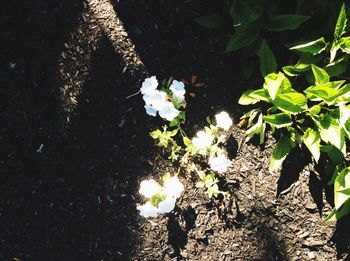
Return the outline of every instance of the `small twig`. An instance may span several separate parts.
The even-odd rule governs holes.
[[[137,95],[140,93],[140,89],[138,92],[132,94],[127,96],[127,97],[124,98],[127,99],[128,99]]]

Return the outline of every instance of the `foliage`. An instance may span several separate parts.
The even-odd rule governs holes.
[[[345,10],[345,6],[343,3],[334,31],[334,40],[328,43],[324,37],[311,41],[294,45],[289,49],[300,53],[301,58],[297,64],[283,67],[283,72],[267,74],[264,78],[263,88],[255,90],[248,90],[241,96],[239,103],[243,105],[260,105],[241,117],[247,121],[247,141],[255,135],[260,136],[260,143],[264,142],[266,129],[269,129],[279,137],[270,162],[270,170],[273,171],[281,167],[283,162],[291,150],[297,146],[308,149],[317,164],[322,154],[328,155],[329,165],[334,166],[333,177],[330,183],[334,183],[335,207],[326,220],[335,220],[350,212],[350,169],[346,165],[345,157],[347,153],[346,141],[350,140],[350,84],[343,80],[338,80],[347,67],[350,50],[350,37],[346,36],[348,21]],[[296,76],[305,76],[304,80]]]
[[[248,80],[252,75],[257,58],[260,73],[263,77],[272,72],[276,72],[278,66],[275,54],[277,48],[287,43],[288,39],[297,40],[301,40],[300,28],[309,31],[317,31],[332,23],[338,11],[338,6],[342,3],[338,0],[298,0],[289,2],[268,0],[225,0],[226,10],[226,14],[212,14],[196,17],[195,22],[204,27],[213,30],[220,28],[229,28],[228,34],[229,34],[225,49],[227,53],[240,50],[240,53],[243,57],[242,66],[243,74]],[[339,25],[338,31],[342,30],[344,23]],[[277,60],[285,58],[282,54]]]

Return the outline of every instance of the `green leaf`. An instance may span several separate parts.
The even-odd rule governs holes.
[[[278,74],[275,73],[271,73],[264,77],[265,80],[264,87],[268,92],[272,100],[274,100],[278,92],[279,88],[280,88],[285,77],[283,73],[279,72]]]
[[[271,18],[266,28],[270,31],[277,31],[294,30],[298,28],[301,24],[307,21],[310,17],[311,16],[297,15],[280,15],[272,17]]]
[[[192,146],[192,142],[188,137],[184,136],[183,139],[183,143],[184,143],[186,147],[188,147]]]
[[[321,109],[321,108],[320,106],[316,104],[317,105],[312,106],[309,111],[311,115],[316,115],[320,113]]]
[[[243,119],[248,118],[248,122],[247,127],[253,126],[252,125],[252,124],[254,120],[258,115],[260,111],[258,109],[254,109],[244,114],[240,119]]]
[[[304,107],[306,106],[307,102],[306,98],[303,94],[296,92],[292,92],[288,93],[278,94],[273,103],[277,108],[284,112],[291,113],[293,114],[301,112]]]
[[[349,105],[341,104],[339,106],[339,126],[341,127],[345,127],[346,122],[349,120],[350,120],[350,107]]]
[[[312,64],[311,67],[313,74],[315,78],[315,85],[318,85],[329,82],[330,77],[329,76],[325,70],[317,66]]]
[[[250,45],[251,44],[258,38],[259,34],[259,30],[255,24],[249,24],[251,25],[243,26],[239,26],[235,33],[232,36],[229,40],[226,47],[225,51],[228,52],[235,51]]]
[[[331,77],[335,76],[339,76],[346,72],[348,68],[348,64],[347,61],[346,56],[343,56],[329,64],[324,68],[329,75]]]
[[[263,117],[264,121],[265,121],[271,125],[276,127],[277,128],[286,127],[284,126],[289,126],[292,124],[292,120],[290,114],[284,113],[277,113],[279,114],[274,114],[268,115]]]
[[[338,39],[339,38],[345,33],[346,33],[346,29],[347,21],[346,14],[345,5],[343,2],[337,21],[334,32],[334,37]]]
[[[332,145],[321,145],[320,147],[320,151],[323,152],[327,153],[328,156],[334,164],[338,165],[338,164],[342,163],[344,158],[342,152],[338,149]]]
[[[263,141],[263,137],[261,137],[261,135],[264,135],[265,127],[264,122],[263,124],[263,119],[262,114],[260,114],[257,122],[251,127],[246,131],[246,135],[247,135],[246,141],[249,141],[255,134],[259,134],[260,136],[260,141],[262,143],[261,141]]]
[[[303,141],[306,146],[310,151],[316,162],[318,162],[318,161],[320,157],[320,141],[321,141],[319,133],[310,128],[308,128],[304,134],[303,139]]]
[[[324,39],[324,37],[322,37],[314,41],[308,42],[291,47],[290,50],[294,50],[299,51],[303,53],[307,53],[315,55],[320,53],[326,49],[327,45],[327,44]]]
[[[272,157],[270,161],[269,170],[272,171],[273,171],[279,168],[282,164],[288,154],[291,150],[293,148],[289,137],[284,135],[282,135],[277,143],[272,155]]]
[[[155,139],[159,138],[162,134],[160,130],[158,128],[157,130],[150,132],[150,136],[154,139]]]
[[[334,41],[332,44],[330,51],[330,62],[331,64],[334,60],[336,56],[337,52],[338,51],[340,47],[338,43],[338,41]]]
[[[312,96],[315,96],[329,103],[333,102],[336,97],[337,97],[338,93],[337,88],[341,86],[344,82],[345,81],[333,81],[335,82],[330,82],[314,86],[309,87],[306,89],[304,91],[308,98]]]
[[[256,98],[250,96],[251,93],[255,91],[251,89],[246,91],[245,91],[240,98],[238,102],[241,105],[249,105],[254,104],[260,101],[260,99]]]
[[[344,52],[348,54],[350,54],[350,36],[346,37],[343,37],[338,40],[338,45],[340,49]]]
[[[350,83],[349,83],[345,85],[341,88],[336,91],[338,92],[337,95],[334,97],[338,98],[338,100],[343,101],[341,100],[345,101],[349,101],[350,95]],[[339,99],[341,98],[342,98],[344,99]]]
[[[260,72],[263,77],[270,73],[272,73],[276,71],[277,67],[276,59],[273,53],[266,40],[267,39],[263,39],[261,43],[260,48],[257,53],[258,57],[259,55],[260,68]]]
[[[258,99],[264,101],[268,102],[270,99],[269,95],[268,94],[267,90],[266,90],[262,88],[257,90],[256,90],[250,93],[249,95],[250,97]]]
[[[303,53],[301,56],[300,60],[295,65],[291,66],[287,66],[283,67],[283,70],[287,75],[292,76],[296,76],[309,70],[311,66],[311,64],[316,64],[322,59],[321,55],[315,55],[307,53]]]
[[[282,67],[283,72],[288,75],[291,76],[297,76],[304,72],[309,70],[310,66],[310,64],[297,64],[293,66],[286,66]]]
[[[260,18],[263,13],[263,10],[262,1],[233,1],[233,2],[229,11],[230,15],[234,20],[235,25],[236,24],[248,24],[255,21]]]
[[[291,127],[287,127],[288,130],[290,135],[290,140],[292,148],[294,148],[294,147],[302,142],[302,136],[295,128]]]
[[[178,129],[173,129],[175,130],[170,131],[170,137],[172,137],[176,135],[178,131]]]
[[[323,221],[324,222],[332,221],[336,221],[347,215],[350,211],[350,200],[346,200],[348,201],[344,202],[342,207],[338,210],[335,208],[333,208],[333,209]]]
[[[339,122],[328,113],[324,114],[321,114],[318,121],[317,121],[313,118],[316,124],[320,131],[320,135],[322,140],[327,143],[334,145],[335,147],[344,153],[345,145],[344,133],[339,125]]]
[[[222,16],[215,14],[214,15],[202,16],[195,19],[195,22],[200,25],[207,28],[213,29],[221,27],[225,24],[226,21],[225,20]]]
[[[338,175],[335,180],[334,185],[334,201],[335,207],[338,211],[342,205],[350,198],[350,195],[340,192],[349,188],[350,188],[350,172],[349,167],[345,168],[338,173]]]

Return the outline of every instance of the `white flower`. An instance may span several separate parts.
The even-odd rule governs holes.
[[[176,199],[174,197],[168,196],[165,200],[160,202],[158,205],[158,209],[159,213],[163,214],[164,213],[170,213],[175,207]]]
[[[176,104],[180,104],[185,100],[185,96],[179,96],[173,95],[173,100]]]
[[[176,198],[180,197],[181,192],[184,190],[184,186],[183,185],[179,180],[177,176],[172,176],[174,177],[169,178],[164,185],[164,192],[167,196],[168,197],[172,197]]]
[[[151,105],[145,105],[144,108],[146,109],[146,113],[151,116],[156,116],[157,112],[157,110]]]
[[[198,133],[197,131],[196,138],[195,136],[192,140],[192,144],[196,147],[200,149],[205,149],[211,146],[212,143],[214,138],[213,136],[203,131],[199,131]]]
[[[185,90],[185,86],[183,82],[175,80],[174,79],[169,89],[172,91],[173,95],[177,97],[181,97],[185,95],[186,91]]]
[[[158,86],[158,82],[155,76],[151,76],[151,77],[145,79],[143,83],[142,82],[142,87],[140,88],[141,94],[148,94],[156,90],[157,86]]]
[[[147,218],[148,217],[156,217],[159,213],[159,209],[153,206],[150,202],[147,202],[143,205],[138,205],[137,208],[140,212],[141,215]]]
[[[171,121],[176,117],[178,116],[179,112],[174,106],[171,102],[167,101],[163,103],[159,110],[159,115],[163,118],[169,121]]]
[[[227,112],[222,111],[222,112],[216,115],[215,115],[217,126],[227,131],[232,125],[232,120]]]
[[[140,185],[140,188],[139,193],[147,198],[151,198],[154,195],[159,192],[161,188],[159,184],[155,181],[152,179],[148,180],[143,180]]]
[[[210,157],[209,160],[209,164],[211,169],[220,173],[222,173],[226,172],[228,168],[232,163],[225,155],[220,155],[216,157]]]
[[[183,82],[175,80],[174,79],[169,89],[172,91],[173,96],[173,100],[178,104],[182,103],[185,99],[185,96],[184,96],[186,92],[185,90],[185,86]]]
[[[146,106],[147,105],[152,105],[153,108],[157,110],[159,110],[167,101],[167,96],[165,92],[157,90],[155,90],[143,96]]]

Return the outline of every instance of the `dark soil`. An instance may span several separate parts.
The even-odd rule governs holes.
[[[203,190],[195,189],[191,176],[180,176],[187,188],[173,213],[153,219],[143,219],[137,211],[139,181],[147,177],[160,177],[165,171],[175,171],[164,153],[155,148],[147,132],[163,124],[145,114],[141,97],[124,98],[140,89],[133,78],[123,71],[122,60],[115,52],[112,45],[93,19],[89,20],[84,4],[77,0],[45,1],[41,0],[25,1],[12,0],[5,3],[0,10],[1,33],[0,66],[0,260],[8,261],[29,260],[264,260],[350,260],[349,217],[337,223],[322,223],[322,219],[331,209],[330,189],[308,161],[308,156],[297,152],[288,159],[283,173],[268,173],[268,164],[274,142],[272,136],[264,148],[244,142],[244,131],[235,127],[231,129],[231,145],[229,151],[234,162],[230,170],[222,179],[222,188],[229,193],[226,198],[209,200]],[[194,0],[172,1],[142,1],[120,0],[115,7],[149,72],[160,79],[172,76],[189,81],[194,73],[206,87],[187,87],[196,97],[188,96],[188,119],[186,127],[191,134],[205,124],[205,118],[225,108],[238,121],[240,113],[247,108],[237,108],[237,99],[244,88],[253,87],[255,83],[243,81],[238,69],[241,63],[239,56],[221,53],[223,40],[215,42],[215,37],[192,22],[196,16],[223,11],[221,1]]]

